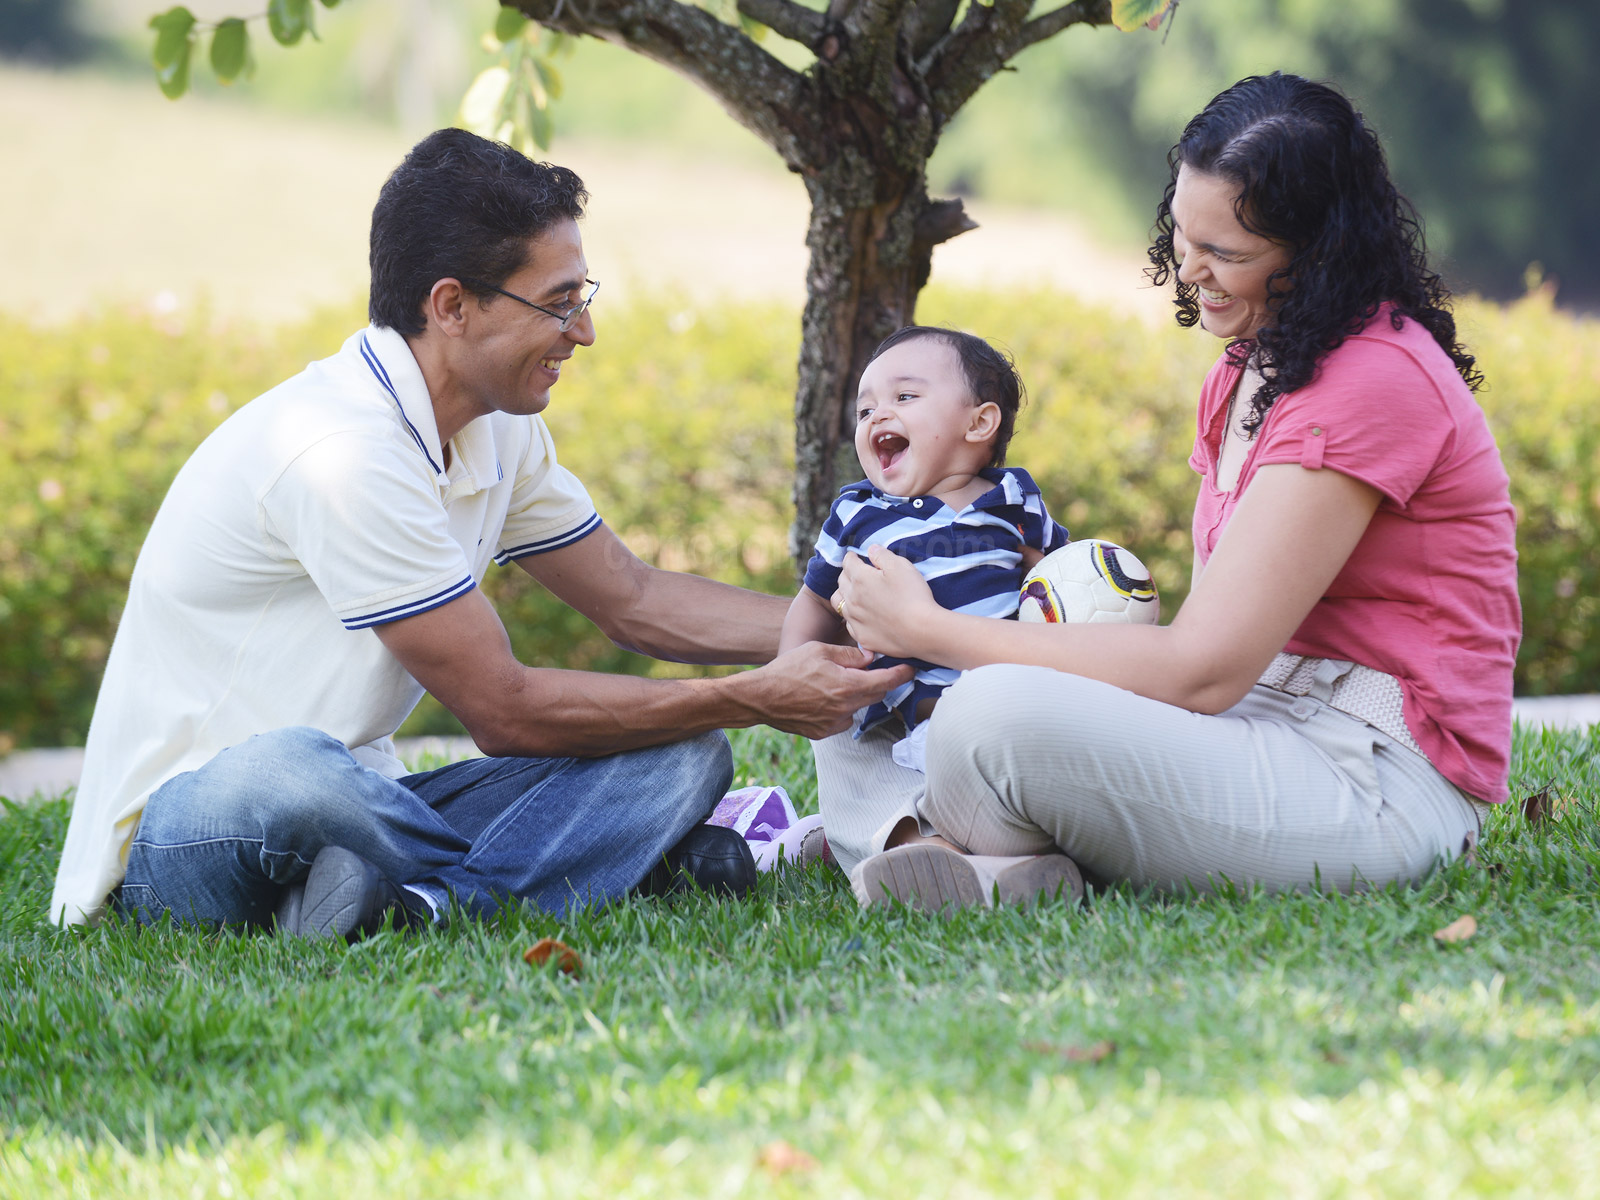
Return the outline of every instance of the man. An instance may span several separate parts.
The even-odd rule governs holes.
[[[603,524],[578,480],[558,465],[541,413],[567,359],[595,341],[588,273],[577,223],[587,196],[578,177],[457,129],[422,140],[385,184],[372,217],[370,325],[335,354],[247,405],[216,429],[178,474],[142,548],[98,700],[51,910],[54,921],[96,920],[109,904],[144,922],[159,916],[345,936],[371,929],[385,909],[414,924],[432,920],[450,900],[484,913],[510,895],[553,909],[624,894],[704,819],[731,780],[725,728],[763,723],[815,738],[845,728],[851,711],[882,696],[902,675],[864,670],[868,656],[853,648],[811,646],[730,678],[669,681],[525,667],[514,658],[499,618],[476,586],[491,561],[514,562],[626,647],[681,662],[763,663],[774,657],[786,601],[646,566]],[[426,689],[449,707],[489,757],[409,777],[394,756],[391,735]]]

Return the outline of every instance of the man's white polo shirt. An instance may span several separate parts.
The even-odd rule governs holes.
[[[390,737],[419,700],[423,690],[383,646],[371,627],[441,606],[474,588],[489,565],[571,544],[599,527],[600,519],[579,480],[559,465],[542,419],[496,413],[476,419],[453,438],[447,471],[424,378],[403,337],[391,330],[369,328],[347,340],[341,351],[241,408],[208,437],[177,475],[140,552],[92,720],[83,771],[56,882],[51,919],[77,922],[95,918],[124,874],[128,847],[147,797],[163,783],[257,733],[298,725],[317,727],[346,743],[360,762],[393,777],[404,774]]]

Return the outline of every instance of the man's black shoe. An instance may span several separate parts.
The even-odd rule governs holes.
[[[425,923],[427,918],[409,908],[406,892],[382,875],[374,865],[343,847],[328,846],[318,853],[304,882],[288,888],[275,913],[279,934],[323,938],[341,937],[350,942],[379,930],[387,913],[394,911],[396,927]]]
[[[691,880],[704,891],[737,898],[747,894],[756,886],[757,872],[753,855],[745,838],[732,829],[713,825],[698,825],[667,852],[636,889],[643,895],[658,896],[684,890]]]

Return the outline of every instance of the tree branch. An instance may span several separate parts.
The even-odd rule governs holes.
[[[931,248],[961,234],[978,228],[977,223],[965,212],[963,202],[958,198],[930,201],[914,223],[913,242]]]
[[[738,0],[737,8],[741,14],[765,25],[780,35],[815,50],[826,28],[826,20],[822,14],[787,0]]]
[[[803,125],[810,109],[802,101],[804,79],[739,30],[695,6],[674,0],[514,0],[514,6],[544,27],[575,36],[591,36],[617,44],[660,63],[689,78],[715,97],[732,117],[775,149],[791,169],[801,170],[826,150],[822,130]]]
[[[917,0],[915,7],[904,22],[913,59],[920,59],[940,41],[950,30],[961,0]]]
[[[1019,51],[1076,24],[1109,25],[1111,18],[1111,0],[1074,0],[1030,21],[1026,20],[1032,7],[1031,0],[996,0],[992,7],[973,4],[959,26],[923,59],[924,74],[941,122],[946,122]]]
[[[1083,23],[1098,26],[1110,23],[1110,5],[1096,0],[1077,0],[1077,2],[1065,4],[1026,23],[1013,39],[1011,47],[1007,55],[1008,59],[1023,49],[1054,36],[1075,24]]]
[[[934,247],[966,232],[978,228],[978,224],[964,210],[963,202],[957,198],[931,201],[914,222],[911,252],[913,294],[921,290],[927,283],[931,269],[931,254]]]
[[[930,94],[946,121],[1004,62],[1003,49],[1015,32],[1023,26],[1032,7],[1032,0],[995,0],[992,4],[970,4],[963,20],[927,54],[921,65]]]
[[[887,40],[889,49],[892,55],[895,29],[900,23],[906,12],[917,0],[861,0],[852,7],[843,25],[856,45],[877,45]]]

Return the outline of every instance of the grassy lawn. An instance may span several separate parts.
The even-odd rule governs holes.
[[[53,932],[42,926],[68,802],[9,809],[0,827],[0,1196],[649,1196],[1600,1195],[1600,929],[1595,922],[1600,733],[1518,735],[1513,785],[1520,796],[1548,786],[1554,816],[1532,825],[1514,804],[1492,817],[1476,865],[1456,864],[1418,889],[1347,897],[1164,899],[1114,890],[1081,909],[961,914],[950,920],[857,911],[844,882],[821,868],[767,879],[753,901],[633,901],[567,920],[522,914],[413,939],[386,933],[352,948],[168,929]],[[744,777],[787,784],[802,809],[815,805],[808,751],[760,730],[735,738]],[[521,950],[543,935],[558,935],[584,957],[580,979],[523,965]],[[1445,945],[1433,933],[1471,913],[1476,936]]]

